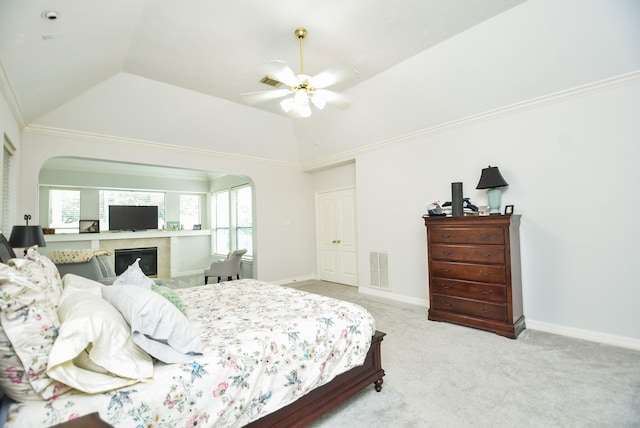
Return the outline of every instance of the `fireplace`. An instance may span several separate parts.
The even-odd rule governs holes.
[[[157,247],[147,247],[145,248],[121,249],[115,249],[115,271],[117,275],[122,274],[136,259],[140,258],[139,266],[148,277],[157,276]]]

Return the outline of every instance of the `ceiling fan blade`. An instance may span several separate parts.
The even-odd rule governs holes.
[[[289,89],[276,89],[274,90],[262,91],[246,93],[240,95],[247,104],[255,104],[279,98],[292,94]]]
[[[288,86],[296,86],[299,84],[299,80],[295,73],[284,61],[278,60],[273,60],[268,63],[260,67],[260,71],[265,74],[276,79],[281,82]]]
[[[323,88],[357,77],[357,73],[353,70],[344,66],[337,66],[323,71],[309,79],[309,84],[315,88]]]
[[[323,107],[324,106],[323,102],[330,105],[343,109],[350,107],[351,103],[351,97],[344,94],[335,92],[330,90],[322,89],[317,89],[312,97],[312,101],[318,108],[323,109],[316,103],[320,103]],[[317,96],[320,100],[313,101]]]

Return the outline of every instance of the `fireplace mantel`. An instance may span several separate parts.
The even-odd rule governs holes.
[[[112,240],[123,239],[165,238],[174,237],[208,235],[212,234],[210,230],[192,230],[176,231],[154,230],[152,231],[143,231],[133,232],[125,231],[121,232],[79,233],[61,234],[45,235],[45,242],[79,242]]]

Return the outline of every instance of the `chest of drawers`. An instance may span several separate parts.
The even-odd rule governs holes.
[[[519,215],[501,216],[424,217],[427,236],[430,305],[428,319],[435,321],[446,321],[466,326],[492,331],[505,337],[516,338],[525,327],[523,311],[519,243]]]

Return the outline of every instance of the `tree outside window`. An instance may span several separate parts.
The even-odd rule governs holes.
[[[182,194],[179,196],[180,212],[180,224],[184,226],[184,228],[189,230],[193,229],[193,226],[197,224],[201,224],[201,216],[200,203],[201,199],[200,195],[194,194]]]
[[[79,229],[80,211],[80,190],[62,189],[50,189],[49,194],[48,228],[56,228],[56,233],[78,233]]]

